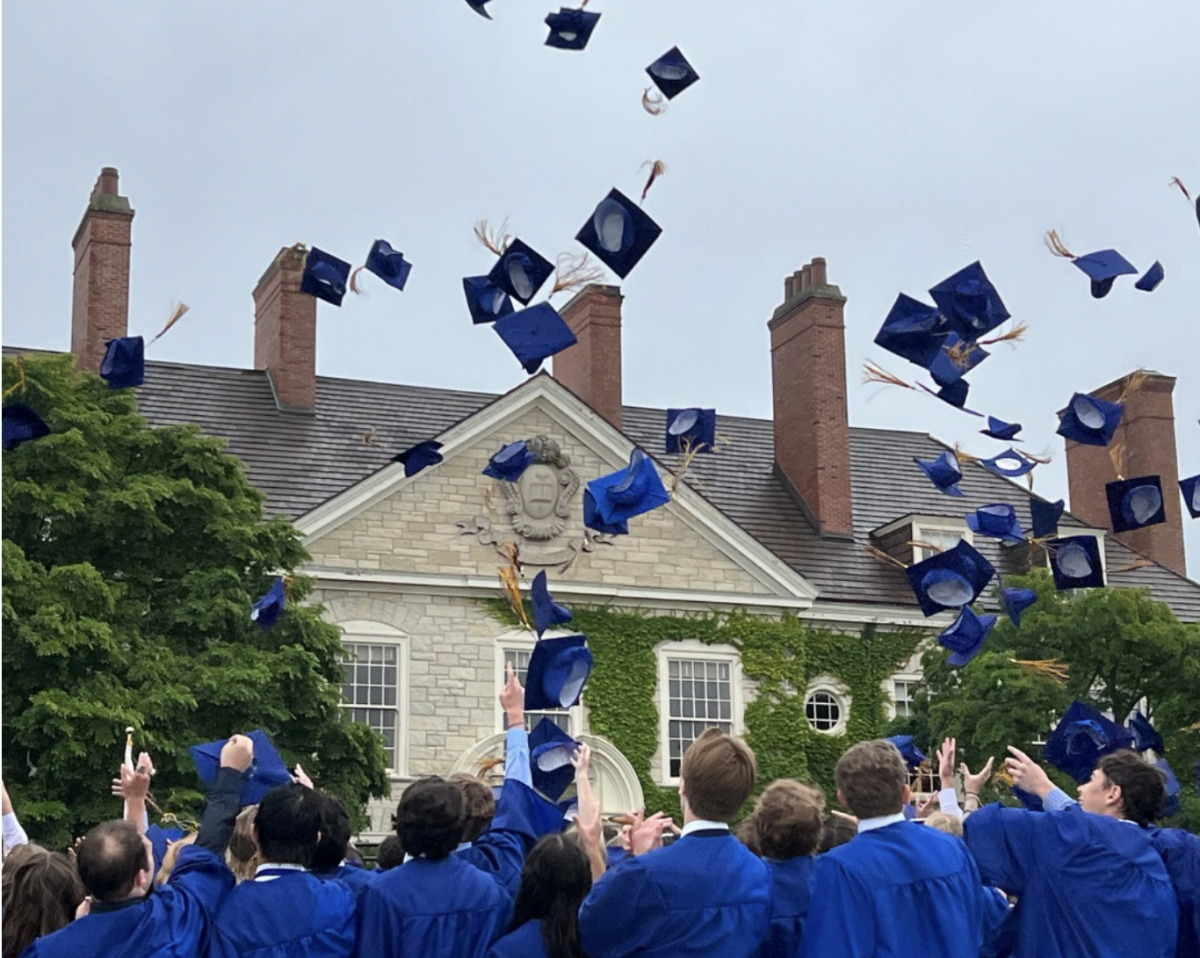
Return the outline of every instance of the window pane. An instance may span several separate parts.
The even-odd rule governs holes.
[[[731,671],[729,663],[702,659],[667,658],[668,740],[665,744],[668,757],[668,774],[673,777],[678,776],[678,767],[683,755],[694,740],[708,727],[718,727],[728,732],[732,731],[732,700]]]
[[[343,646],[343,670],[345,674],[343,689],[343,701],[354,721],[367,725],[380,734],[390,768],[396,768],[399,731],[399,647],[394,643],[345,642]]]

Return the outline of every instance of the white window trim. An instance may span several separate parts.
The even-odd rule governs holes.
[[[939,519],[914,517],[912,521],[912,542],[926,541],[928,533],[948,533],[956,535],[969,544],[974,545],[973,532],[965,522],[943,518]],[[924,554],[925,550],[913,546],[913,562],[921,561],[930,557]],[[918,552],[922,553],[922,557],[918,559]]]
[[[906,671],[893,674],[884,681],[883,685],[886,696],[886,708],[889,719],[894,719],[898,717],[895,696],[895,682],[903,682],[914,684],[919,684],[925,680],[922,673],[910,671]]]
[[[735,647],[723,644],[711,645],[692,639],[662,643],[656,648],[659,722],[658,748],[659,766],[659,784],[666,786],[679,786],[679,776],[670,777],[669,736],[670,706],[667,661],[672,658],[723,662],[730,663],[731,705],[731,721],[733,734],[739,736],[744,735],[744,684],[740,653]]]
[[[409,661],[410,641],[406,633],[385,623],[367,620],[350,620],[336,623],[342,630],[341,640],[343,644],[358,641],[375,644],[391,644],[396,645],[399,675],[397,706],[397,732],[395,752],[395,767],[388,767],[387,773],[391,779],[402,779],[408,775],[410,714],[410,680]],[[340,703],[339,708],[349,711],[349,707]]]
[[[506,720],[505,713],[499,702],[498,696],[505,683],[505,648],[532,652],[538,640],[535,634],[526,630],[515,630],[497,637],[494,648],[497,699],[495,705],[495,729],[500,732],[505,732]],[[579,704],[567,710],[569,717],[569,726],[568,734],[577,739],[587,733],[586,709],[582,701]],[[545,639],[564,637],[579,633],[559,630],[548,630],[543,634]]]
[[[845,734],[852,703],[852,698],[847,687],[833,676],[820,675],[811,679],[804,692],[803,703],[806,714],[806,723],[811,730],[819,735],[836,736]],[[817,692],[824,692],[835,698],[839,706],[839,718],[835,727],[825,730],[817,729],[807,720],[807,705],[810,697]]]

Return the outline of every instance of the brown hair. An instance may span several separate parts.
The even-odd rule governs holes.
[[[1109,787],[1114,785],[1121,788],[1121,805],[1123,817],[1143,827],[1156,821],[1160,815],[1166,801],[1166,778],[1160,770],[1146,763],[1134,752],[1124,750],[1102,756],[1096,766],[1104,776]]]
[[[692,743],[683,756],[680,773],[688,805],[696,818],[725,822],[731,821],[753,791],[756,774],[756,761],[753,751],[742,741],[727,734],[718,728],[708,728]]]
[[[146,842],[134,823],[120,819],[99,824],[89,831],[77,852],[78,871],[89,894],[98,901],[111,901],[123,899],[133,892],[140,872],[152,868],[152,856],[148,851]]]
[[[844,753],[835,766],[835,781],[844,801],[858,819],[880,817],[902,811],[904,789],[909,780],[907,766],[895,745],[885,740],[877,739],[857,743]]]
[[[785,860],[814,853],[820,840],[825,799],[821,790],[790,779],[773,782],[761,795],[752,816],[761,855],[772,860]]]
[[[842,813],[831,811],[824,818],[817,852],[822,854],[832,849],[848,842],[857,835],[857,822],[852,818]]]
[[[16,846],[3,857],[3,865],[0,869],[0,899],[3,903],[3,909],[7,910],[9,903],[9,891],[12,881],[12,877],[20,866],[34,857],[49,854],[49,850],[35,843],[27,842]]]
[[[195,842],[197,834],[190,834],[169,843],[154,881],[156,886],[165,884],[168,880],[175,867],[178,856],[182,848]]]
[[[757,808],[744,819],[737,831],[736,836],[748,850],[757,856],[762,856],[757,827]]]
[[[462,792],[464,805],[464,817],[463,842],[472,842],[489,827],[495,814],[496,805],[494,795],[490,786],[476,776],[461,772],[450,775],[447,780],[454,783]]]
[[[4,955],[20,955],[36,938],[50,934],[66,926],[74,917],[76,909],[85,896],[84,887],[74,863],[62,852],[29,855],[13,872],[11,882],[4,899],[2,940]],[[9,861],[5,861],[6,879],[9,869]]]
[[[252,834],[257,812],[258,805],[250,805],[243,809],[238,815],[227,846],[226,861],[239,883],[253,878],[259,859],[257,846],[253,839]]]
[[[960,838],[964,836],[964,828],[962,820],[938,810],[931,813],[924,819],[925,826]]]

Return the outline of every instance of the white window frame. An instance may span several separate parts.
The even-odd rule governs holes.
[[[409,757],[410,702],[409,639],[406,633],[388,624],[367,620],[351,620],[337,623],[342,630],[341,642],[343,646],[349,643],[362,643],[384,645],[394,645],[397,649],[398,684],[396,709],[397,725],[394,766],[386,769],[390,778],[399,779],[407,776]],[[339,707],[350,713],[355,707],[342,702]]]
[[[894,719],[901,716],[897,708],[897,700],[895,694],[895,684],[902,682],[914,687],[910,691],[910,697],[907,701],[911,709],[915,696],[915,687],[920,685],[925,680],[920,673],[907,673],[897,673],[889,677],[886,684],[887,697],[887,707],[889,718]],[[906,717],[911,716],[911,712]]]
[[[658,750],[660,764],[659,783],[666,786],[678,786],[679,777],[670,775],[669,723],[671,719],[670,714],[669,676],[668,663],[670,659],[728,663],[730,667],[730,706],[732,734],[739,736],[744,735],[744,682],[740,654],[735,647],[723,644],[712,645],[691,639],[663,643],[656,647],[659,721]]]
[[[523,630],[509,632],[497,637],[495,644],[495,667],[497,696],[505,683],[506,649],[531,652],[539,641],[533,633]],[[587,733],[586,709],[582,702],[567,710],[569,721],[568,734],[577,739]],[[506,729],[506,717],[497,697],[494,715],[496,730],[503,733]],[[542,637],[546,639],[563,637],[578,634],[573,632],[549,630]],[[529,710],[537,713],[543,710]]]
[[[806,724],[815,733],[821,735],[836,736],[845,734],[853,698],[844,684],[832,676],[822,675],[810,680],[804,692],[803,704],[805,711]],[[839,709],[838,722],[831,729],[818,729],[807,719],[807,707],[809,700],[814,694],[823,692],[836,699]]]
[[[912,522],[912,542],[928,541],[930,533],[945,533],[959,536],[961,540],[974,546],[973,531],[962,521],[956,521],[952,519],[940,519],[913,517]],[[929,558],[934,554],[928,550],[913,546],[913,563],[919,562]]]

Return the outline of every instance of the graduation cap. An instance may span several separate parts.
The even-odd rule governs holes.
[[[652,461],[641,449],[633,448],[628,467],[615,473],[590,481],[587,488],[594,496],[597,511],[602,521],[609,524],[630,519],[666,504],[670,499]]]
[[[525,707],[527,711],[551,709],[567,709],[577,704],[593,665],[592,655],[586,645],[586,637],[581,634],[565,637],[539,640],[534,647],[527,669],[525,687]]]
[[[624,520],[613,522],[605,522],[601,517],[597,508],[596,499],[593,493],[589,488],[585,488],[583,501],[584,523],[586,527],[596,532],[609,535],[623,535],[628,534],[628,523]]]
[[[924,460],[914,457],[914,461],[925,473],[934,486],[946,494],[960,497],[964,494],[958,489],[957,484],[962,478],[962,474],[957,458],[952,451],[947,450],[934,459],[930,460]]]
[[[1179,480],[1179,486],[1184,498],[1185,504],[1192,518],[1200,518],[1200,475]],[[7,444],[7,418],[6,420],[6,430],[5,449],[9,448]]]
[[[914,735],[897,735],[884,739],[896,747],[900,752],[910,771],[916,769],[927,757],[918,749],[914,742]]]
[[[946,333],[946,320],[940,310],[901,293],[888,314],[874,341],[879,346],[923,368],[928,368],[941,352]]]
[[[2,418],[3,422],[2,447],[5,452],[14,449],[24,442],[39,439],[51,434],[51,430],[36,412],[22,402],[13,402],[3,405]]]
[[[491,20],[492,18],[490,14],[485,10],[485,5],[492,0],[466,0],[467,4],[477,13],[487,19]]]
[[[1133,734],[1102,715],[1086,703],[1076,700],[1065,712],[1044,746],[1043,755],[1046,760],[1079,782],[1084,782],[1090,777],[1099,759],[1104,755],[1133,745]]]
[[[942,386],[934,395],[946,403],[959,409],[963,409],[968,396],[969,384],[965,378],[960,378],[954,382]]]
[[[114,389],[130,388],[140,386],[144,381],[144,341],[142,336],[114,338],[106,342],[106,351],[100,365],[99,374]]]
[[[549,13],[544,21],[551,30],[545,44],[559,49],[572,50],[584,50],[588,43],[601,15],[584,9],[560,8],[559,13]]]
[[[1037,594],[1034,590],[1026,588],[1004,588],[1001,593],[1001,604],[1005,613],[1016,627],[1020,628],[1020,618],[1023,612],[1037,602]]]
[[[350,264],[313,246],[308,253],[301,282],[301,292],[308,294],[337,306],[341,305],[346,291],[351,268]]]
[[[625,278],[647,252],[662,232],[661,227],[635,203],[614,188],[598,205],[592,215],[576,235],[576,240],[595,255],[621,278]]]
[[[442,447],[441,443],[435,440],[427,440],[418,443],[395,456],[392,461],[403,463],[406,477],[410,477],[431,466],[444,461],[439,451]]]
[[[997,503],[978,508],[973,514],[968,514],[965,518],[968,527],[974,532],[1011,543],[1024,542],[1025,536],[1014,507],[1007,504]]]
[[[1094,298],[1103,298],[1109,293],[1116,278],[1121,275],[1138,273],[1137,269],[1116,250],[1110,249],[1088,254],[1074,259],[1073,263],[1091,279],[1091,293]]]
[[[1113,531],[1119,533],[1166,522],[1165,505],[1159,476],[1146,476],[1107,483],[1105,489]]]
[[[666,417],[666,453],[670,454],[691,451],[713,452],[715,444],[715,430],[716,414],[714,409],[687,408],[685,409],[668,409]]]
[[[508,294],[491,283],[487,275],[463,278],[463,285],[469,311],[474,324],[488,323],[513,313],[513,307]]]
[[[529,734],[529,746],[533,787],[553,802],[557,802],[575,779],[575,770],[571,760],[580,744],[558,726],[554,721],[547,717],[542,719]]]
[[[964,339],[956,333],[948,333],[943,340],[943,344],[929,367],[930,374],[938,385],[944,387],[954,384],[991,354],[975,343]]]
[[[264,631],[269,630],[286,608],[286,596],[283,577],[278,577],[265,595],[252,605],[250,616],[252,622],[257,622]]]
[[[1162,817],[1170,818],[1179,813],[1181,809],[1180,797],[1181,789],[1180,783],[1165,758],[1159,757],[1151,765],[1161,772],[1165,780],[1165,798],[1161,813]]]
[[[571,621],[572,613],[566,608],[555,603],[548,590],[546,571],[538,571],[532,582],[530,594],[534,626],[539,640],[546,630],[560,624],[564,624]]]
[[[959,609],[975,601],[995,574],[995,569],[987,559],[965,540],[960,540],[954,547],[908,567],[906,571],[911,587],[925,616],[931,616],[941,611]]]
[[[499,260],[487,276],[490,282],[526,306],[554,271],[553,265],[532,248],[519,239],[514,239],[500,255]]]
[[[964,606],[955,622],[938,637],[938,643],[951,652],[947,662],[954,667],[963,667],[978,654],[997,622],[998,616],[994,614],[989,614],[979,617],[970,606]]]
[[[291,783],[293,779],[281,756],[264,731],[256,730],[246,734],[252,740],[254,756],[243,787],[239,805],[245,806],[259,803],[268,791],[278,786]],[[221,749],[229,739],[222,739],[205,744],[190,746],[189,750],[200,778],[207,788],[215,783],[219,771]]]
[[[1056,535],[1059,520],[1065,508],[1064,500],[1058,500],[1052,503],[1046,501],[1039,498],[1031,497],[1029,502],[1033,537],[1040,539]]]
[[[1012,447],[1008,450],[992,458],[979,460],[979,465],[996,475],[1009,478],[1024,476],[1035,468],[1036,462],[1025,457]]]
[[[413,265],[408,263],[401,252],[397,251],[385,240],[380,239],[375,241],[368,255],[365,268],[391,286],[399,290],[403,290]]]
[[[576,344],[577,338],[560,315],[549,303],[544,302],[498,319],[492,327],[517,358],[526,372],[531,375],[537,372],[544,360]]]
[[[161,866],[170,844],[181,840],[185,834],[183,829],[178,827],[164,828],[157,824],[152,824],[145,830],[145,837],[150,840],[152,846],[156,873]]]
[[[976,261],[942,281],[928,291],[951,325],[957,329],[964,339],[971,341],[1000,325],[1011,317],[995,288],[986,275],[980,262]]]
[[[1165,274],[1161,262],[1155,261],[1142,277],[1139,278],[1135,284],[1135,288],[1141,291],[1152,292],[1158,287],[1164,278]]]
[[[1129,727],[1134,736],[1134,747],[1136,751],[1141,752],[1152,750],[1161,755],[1164,751],[1164,743],[1162,737],[1147,718],[1138,709],[1129,720]]]
[[[1016,438],[1023,426],[1018,423],[1009,423],[989,415],[987,419],[987,429],[980,430],[981,434],[1003,441],[1010,441]]]
[[[674,47],[646,68],[646,72],[663,95],[670,100],[700,79],[698,75],[678,48]]]
[[[1088,535],[1076,536],[1054,539],[1047,543],[1052,575],[1058,590],[1100,587],[1104,585],[1104,574],[1097,537]]]
[[[534,456],[523,439],[506,445],[490,457],[488,465],[482,470],[482,474],[495,479],[511,482],[515,482],[534,460]]]
[[[1075,393],[1061,417],[1060,424],[1056,432],[1065,438],[1085,445],[1107,446],[1112,439],[1123,415],[1123,405],[1080,393]]]

